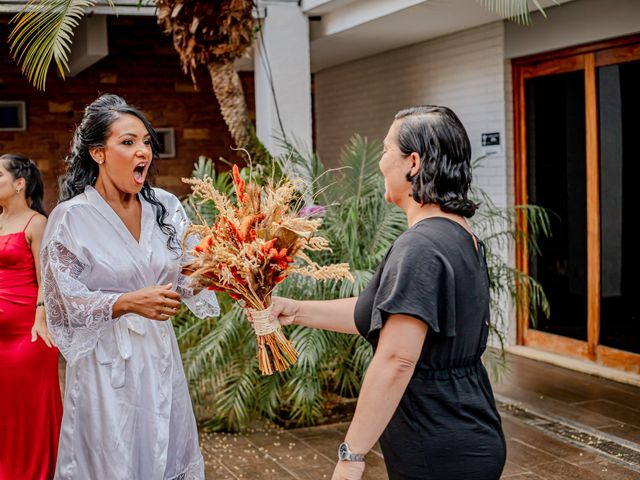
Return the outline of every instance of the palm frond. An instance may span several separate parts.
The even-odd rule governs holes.
[[[354,335],[349,336],[341,335],[334,339],[336,353],[332,359],[334,371],[332,380],[338,393],[344,397],[357,397],[365,370],[371,358],[372,351],[370,346],[363,337]]]
[[[298,351],[299,355],[298,360],[296,364],[298,368],[314,370],[316,365],[321,361],[323,356],[330,350],[332,346],[323,331],[319,330],[302,327],[297,327],[288,334],[290,339]]]
[[[216,397],[216,402],[215,406],[218,417],[226,418],[226,424],[227,430],[236,431],[247,425],[251,417],[251,410],[252,402],[248,401],[255,395],[255,386],[258,382],[260,377],[258,370],[249,365],[239,357],[231,358],[224,366],[223,371],[219,373],[226,380],[225,384]]]
[[[306,426],[315,424],[322,416],[323,405],[322,390],[322,386],[318,375],[314,368],[310,369],[298,367],[294,367],[295,375],[292,375],[285,387],[288,394],[285,400],[291,407],[289,414],[289,420],[297,426]]]
[[[340,171],[340,188],[334,190],[334,194],[338,196],[337,201],[346,198],[352,198],[356,199],[365,197],[380,192],[382,187],[381,177],[378,172],[378,162],[382,152],[382,147],[379,141],[375,140],[370,141],[365,137],[358,135],[354,135],[343,149],[340,158],[341,165],[347,168]]]
[[[209,372],[209,365],[223,365],[227,359],[227,353],[238,354],[238,345],[245,346],[243,353],[253,345],[254,354],[256,347],[250,341],[253,331],[244,318],[244,313],[240,307],[236,305],[228,307],[226,311],[217,321],[215,327],[204,334],[195,345],[187,348],[184,357],[184,367],[188,378],[194,380]]]
[[[339,298],[346,298],[359,296],[366,287],[373,276],[372,270],[353,270],[352,274],[354,278],[353,282],[342,280],[340,281],[339,290]]]
[[[509,365],[507,361],[503,342],[499,347],[488,347],[483,356],[482,360],[490,375],[495,381],[499,381],[503,377],[509,372]]]
[[[486,8],[496,13],[502,17],[509,19],[517,23],[525,24],[529,24],[531,20],[529,9],[529,0],[476,0]],[[531,1],[538,11],[546,18],[546,14],[539,0],[531,0]],[[558,4],[556,0],[552,0],[557,4]]]
[[[30,0],[23,9],[10,21],[15,25],[9,36],[10,51],[23,73],[34,86],[41,90],[45,90],[47,73],[52,62],[54,60],[62,78],[69,69],[68,62],[74,30],[84,16],[87,9],[95,5],[95,0]],[[113,7],[113,2],[109,0],[109,4]]]
[[[380,263],[389,246],[407,227],[406,218],[401,209],[394,205],[375,199],[362,206],[365,210],[371,210],[368,214],[369,218],[373,221],[367,225],[369,231],[367,233],[370,240],[370,249],[371,259],[375,265]]]
[[[282,404],[282,399],[284,396],[284,383],[281,378],[275,375],[269,376],[261,376],[258,381],[255,387],[255,412],[262,417],[272,421],[278,418]]]

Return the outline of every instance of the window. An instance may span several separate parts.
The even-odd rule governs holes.
[[[158,139],[160,144],[160,149],[159,158],[171,158],[175,157],[175,133],[174,128],[166,127],[168,128],[157,128],[156,131],[158,135]]]
[[[26,131],[26,107],[24,101],[0,101],[0,131]]]

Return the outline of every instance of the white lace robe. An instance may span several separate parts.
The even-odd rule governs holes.
[[[55,479],[108,480],[204,479],[203,459],[199,449],[196,425],[174,330],[170,321],[155,321],[133,314],[112,319],[112,306],[121,294],[153,285],[172,283],[192,311],[200,317],[220,314],[214,293],[206,290],[194,296],[185,277],[180,274],[182,256],[166,248],[167,237],[157,225],[154,207],[142,198],[142,218],[140,241],[136,241],[120,219],[94,188],[87,187],[84,193],[57,206],[49,218],[42,246],[42,270],[45,303],[49,328],[67,363],[65,399]],[[165,222],[176,227],[179,242],[188,223],[185,213],[177,198],[166,191],[154,189],[158,200],[167,208],[169,215]]]

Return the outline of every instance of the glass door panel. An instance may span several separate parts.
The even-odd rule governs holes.
[[[640,179],[640,152],[638,140],[640,129],[640,60],[597,68],[599,121],[601,237],[601,297],[600,344],[640,354],[640,304],[634,296],[640,294],[640,281],[638,275],[640,264],[640,241],[634,234],[636,224],[640,218],[639,211],[638,183]]]
[[[551,305],[551,316],[547,319],[541,313],[530,319],[530,327],[541,331],[581,340],[587,340],[587,243],[585,110],[585,88],[584,71],[578,71],[549,75],[525,79],[526,145],[528,202],[551,210],[552,237],[541,241],[541,255],[531,254],[529,261],[529,273],[542,284]]]

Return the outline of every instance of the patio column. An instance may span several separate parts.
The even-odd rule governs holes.
[[[312,149],[311,79],[310,66],[309,31],[308,20],[299,7],[297,0],[266,0],[259,3],[262,20],[262,29],[257,36],[254,63],[256,115],[256,128],[258,137],[273,154],[284,153],[277,139],[283,137],[283,129],[288,141],[308,150]]]

